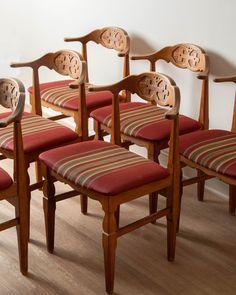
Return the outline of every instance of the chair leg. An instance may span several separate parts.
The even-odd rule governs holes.
[[[105,273],[106,291],[109,295],[113,293],[114,286],[115,264],[115,260],[117,241],[116,231],[117,227],[116,223],[115,210],[111,212],[107,212],[110,210],[104,210],[105,214],[103,222],[103,236],[102,234],[103,240],[104,261]]]
[[[158,192],[154,192],[154,193],[149,194],[149,212],[150,214],[155,213],[157,212],[158,204]],[[158,159],[160,152],[160,150],[156,148],[156,146],[152,144],[148,148],[148,159],[149,159],[157,163],[159,163],[159,159]],[[154,224],[157,222],[155,221],[150,222],[153,224]]]
[[[80,195],[81,212],[86,215],[87,213],[88,201],[88,197],[85,195]]]
[[[119,227],[120,213],[120,205],[118,205],[116,210],[115,213],[116,223],[118,229]]]
[[[200,180],[202,181],[198,181],[197,185],[197,189],[198,199],[199,201],[203,201],[204,197],[204,190],[205,184],[205,180]],[[197,170],[197,176],[200,177],[205,174],[200,170]]]
[[[94,124],[95,138],[97,140],[103,140],[103,131],[102,131],[100,122],[99,122],[96,120],[94,120]]]
[[[176,230],[177,234],[179,232],[180,220],[181,206],[183,191],[183,183],[182,185],[183,172],[181,168],[180,170],[179,189],[179,209],[177,219],[176,226]]]
[[[55,189],[53,181],[51,179],[49,170],[47,168],[46,176],[43,187],[44,196],[43,201],[44,217],[45,221],[46,239],[47,249],[49,253],[53,253],[54,247],[55,224],[55,212],[56,208],[55,193]]]
[[[231,215],[235,215],[236,205],[236,186],[232,185],[229,185],[229,212]]]
[[[42,182],[43,178],[42,173],[41,163],[40,161],[36,161],[35,164],[35,168],[36,182],[38,183]]]

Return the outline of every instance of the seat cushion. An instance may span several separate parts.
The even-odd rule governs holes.
[[[62,81],[57,81],[46,83],[40,84],[41,99],[47,102],[67,109],[74,110],[78,110],[78,93],[79,93],[78,89],[73,89],[68,86],[74,80],[64,80]],[[92,92],[86,92],[86,103],[89,114],[94,109],[113,104],[112,103],[112,94],[110,91]],[[27,90],[32,94],[32,86]],[[120,96],[120,99],[124,99],[124,97]]]
[[[22,120],[22,127],[23,141],[24,149],[25,153],[38,152],[61,145],[66,143],[70,143],[78,138],[78,134],[66,127],[60,124],[40,116],[28,113],[24,113]],[[12,151],[13,149],[13,126],[12,124],[7,127],[0,130],[0,148]],[[3,118],[10,113],[0,113],[0,118]]]
[[[187,134],[180,137],[180,153],[186,158],[202,166],[221,174],[231,177],[236,177],[236,134],[228,131],[222,130],[202,130]]]
[[[11,186],[13,182],[12,178],[9,175],[6,171],[0,168],[0,190],[4,190]]]
[[[78,185],[105,195],[116,195],[122,192],[159,180],[163,179],[169,176],[168,169],[164,168],[157,164],[125,149],[107,142],[94,140],[94,141],[83,142],[58,148],[45,152],[40,155],[40,159],[55,172],[64,178]]]
[[[170,136],[171,124],[170,120],[166,119],[165,118],[166,109],[160,108],[146,103],[136,102],[131,102],[127,103],[120,103],[120,110],[121,132],[126,135],[146,140],[153,141],[157,141],[168,140]],[[107,126],[111,128],[111,112],[112,108],[111,106],[107,106],[94,111],[90,114],[94,119]],[[199,129],[202,127],[200,123],[190,118],[184,116],[180,116],[180,134],[188,133]]]

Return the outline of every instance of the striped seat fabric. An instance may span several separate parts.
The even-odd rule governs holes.
[[[78,97],[79,99],[78,93],[79,93],[78,89],[73,89],[68,86],[74,80],[63,80],[61,81],[57,81],[46,83],[40,84],[41,99],[47,102],[55,105],[61,107],[71,110],[78,110]],[[86,103],[88,111],[89,112],[97,108],[112,104],[112,96],[111,92],[107,91],[97,92],[87,92],[88,85],[86,85]],[[32,86],[27,90],[32,94]],[[121,95],[119,99],[124,99]]]
[[[50,120],[37,115],[32,114],[28,113],[24,113],[21,123],[22,124],[23,144],[25,153],[31,153],[29,152],[39,151],[42,149],[54,147],[67,142],[70,142],[77,139],[78,137],[77,133],[66,127],[62,125]],[[12,151],[13,149],[13,126],[12,124],[7,127],[1,130],[0,131],[0,148]],[[2,118],[10,113],[0,114],[0,118]]]
[[[127,103],[120,103],[120,112],[121,132],[126,135],[146,140],[155,141],[168,140],[170,136],[171,124],[169,120],[165,119],[165,114],[167,110],[156,106],[145,103],[137,102],[131,102]],[[106,126],[111,127],[111,117],[112,107],[108,106],[96,110],[91,113],[91,117]],[[190,118],[184,116],[180,116],[180,134],[183,134],[197,130],[201,128],[201,124],[198,122]]]
[[[197,131],[190,134],[184,135],[180,137],[180,151],[183,156],[188,159],[202,166],[221,174],[232,177],[236,177],[236,134],[228,131],[222,130],[203,130],[201,131]]]
[[[153,162],[135,154],[130,152],[123,148],[103,141],[95,141],[83,142],[58,148],[45,152],[40,155],[40,159],[50,168],[59,175],[75,184],[95,191],[105,195],[115,195],[133,188],[143,185],[165,178],[169,176],[168,170]]]
[[[13,182],[12,178],[10,177],[6,171],[0,168],[0,190],[3,190],[8,188],[9,187],[10,187]]]

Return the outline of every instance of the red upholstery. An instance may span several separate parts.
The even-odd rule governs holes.
[[[4,190],[11,186],[13,182],[12,178],[10,177],[6,171],[0,168],[0,190]]]
[[[205,167],[214,171],[230,177],[236,177],[236,134],[228,131],[222,130],[202,130],[187,134],[180,137],[180,153],[186,158]]]
[[[162,167],[156,163],[130,152],[123,148],[103,141],[97,141],[93,141],[83,142],[58,148],[42,153],[39,158],[49,167],[58,174],[78,185],[95,191],[105,195],[116,195],[127,190],[159,180],[168,177],[169,175],[168,169]]]
[[[69,85],[74,80],[64,80],[62,81],[57,81],[46,83],[40,84],[41,99],[58,106],[72,110],[78,110],[78,96],[79,90],[70,88]],[[100,92],[88,92],[86,95],[86,102],[88,113],[95,109],[112,104],[112,93],[108,91],[104,91]],[[27,90],[32,94],[32,86]],[[124,99],[124,97],[120,96],[120,99]]]
[[[52,148],[56,146],[66,144],[64,143],[70,142],[77,139],[78,137],[77,133],[66,127],[62,125],[40,116],[35,115],[28,113],[24,113],[21,124],[22,124],[22,129],[24,149],[25,153],[29,153],[46,149]],[[13,149],[13,128],[12,124],[7,127],[1,130],[0,131],[0,148],[6,149],[12,151]],[[3,118],[10,113],[0,113],[0,118]]]
[[[171,124],[169,120],[165,119],[165,114],[167,110],[153,106],[148,105],[147,103],[135,102],[129,102],[120,104],[120,112],[121,128],[121,132],[127,135],[138,138],[151,141],[157,141],[168,140],[170,136]],[[94,111],[90,114],[94,119],[107,126],[111,128],[111,112],[112,108],[111,106],[107,106]],[[185,134],[197,130],[201,128],[201,124],[198,122],[190,118],[180,115],[180,134]]]

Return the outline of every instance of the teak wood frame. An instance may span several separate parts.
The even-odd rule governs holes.
[[[168,167],[170,174],[167,178],[123,192],[117,195],[111,196],[104,195],[72,183],[45,166],[44,199],[44,206],[47,246],[48,251],[52,253],[54,249],[55,216],[56,202],[62,199],[59,195],[55,195],[55,191],[54,182],[58,180],[70,185],[76,191],[100,202],[104,213],[102,238],[103,242],[105,272],[106,290],[108,294],[112,294],[114,286],[115,262],[115,254],[118,236],[119,237],[157,219],[166,216],[167,220],[168,260],[173,261],[175,254],[176,232],[176,226],[179,214],[179,179],[180,175],[178,138],[179,126],[178,116],[180,99],[179,89],[171,79],[163,75],[154,73],[146,73],[135,76],[130,76],[119,82],[109,86],[91,87],[90,91],[99,91],[108,90],[113,93],[112,116],[112,129],[111,142],[120,145],[121,143],[119,123],[119,92],[124,89],[142,96],[148,98],[144,88],[140,87],[140,81],[147,77],[155,82],[157,78],[162,80],[172,95],[171,99],[174,107],[166,113],[166,118],[171,120],[171,128]],[[153,212],[147,216],[123,227],[119,227],[119,209],[120,205],[147,194],[161,190],[166,190],[167,202],[166,208]],[[160,88],[156,87],[156,92],[161,91]]]
[[[118,27],[103,27],[105,28],[95,30],[83,36],[70,38],[68,37],[64,38],[64,42],[80,42],[82,46],[82,54],[83,58],[86,62],[86,82],[89,83],[88,59],[87,50],[87,43],[92,42],[99,44],[104,47],[108,49],[112,49],[118,52],[118,56],[123,58],[123,78],[127,77],[130,73],[129,55],[130,47],[130,39],[127,32],[123,29]],[[126,91],[123,94],[127,102],[130,100],[130,93]]]
[[[42,116],[42,112],[40,95],[39,82],[39,68],[43,66],[54,70],[60,74],[72,77],[76,81],[72,83],[71,88],[75,83],[81,98],[82,97],[83,99],[85,90],[84,83],[86,71],[85,63],[82,59],[81,55],[75,51],[67,50],[61,50],[54,53],[49,53],[38,59],[34,61],[30,62],[16,63],[12,63],[11,66],[15,68],[22,67],[28,67],[32,68],[33,72],[33,94],[30,98],[30,103],[32,108],[31,113]],[[36,183],[30,184],[30,178],[27,173],[27,189],[28,199],[30,203],[31,191],[42,188],[43,184],[41,164],[38,161],[39,154],[49,149],[49,148],[43,149],[40,149],[34,152],[24,154],[25,158],[25,164],[28,170],[30,163],[35,162],[36,166]],[[87,129],[81,127],[84,122],[80,122],[81,126],[79,135],[77,140],[64,143],[68,144],[81,141],[82,138],[87,138]],[[8,158],[14,158],[13,152],[8,150],[4,150],[4,155]],[[84,109],[80,107],[80,117],[85,117],[81,113]],[[54,148],[60,146],[58,145],[50,147],[50,148]],[[79,99],[79,106],[82,99]],[[83,203],[82,206],[82,211],[87,211],[83,209]]]
[[[23,85],[18,79],[7,78],[9,79],[0,79],[0,103],[3,107],[12,109],[12,113],[6,117],[0,119],[0,133],[2,128],[6,127],[12,124],[13,126],[12,130],[13,134],[14,150],[13,154],[14,166],[14,173],[12,185],[6,189],[0,191],[0,200],[6,200],[15,207],[15,218],[11,219],[0,224],[0,232],[11,227],[16,226],[19,252],[20,268],[22,274],[26,276],[28,269],[28,233],[29,225],[27,191],[26,187],[27,183],[27,177],[24,156],[21,126],[21,119],[24,108],[25,96],[25,90]],[[0,148],[0,151],[4,156],[5,150]]]
[[[181,158],[181,162],[188,166],[192,168],[197,169],[198,173],[198,176],[187,180],[182,182],[181,193],[182,195],[182,188],[183,186],[192,184],[197,182],[198,184],[202,182],[202,183],[206,180],[215,177],[227,184],[229,185],[229,212],[231,215],[235,215],[236,205],[236,179],[232,177],[232,178],[221,174],[206,168],[186,158],[182,155],[181,154],[180,160]],[[225,77],[217,77],[213,80],[216,82],[231,82],[236,83],[236,76],[227,76]],[[235,97],[233,115],[231,130],[231,132],[236,133],[236,95]],[[202,185],[201,188],[201,194],[197,196],[199,201],[203,201],[204,195],[204,185]]]

